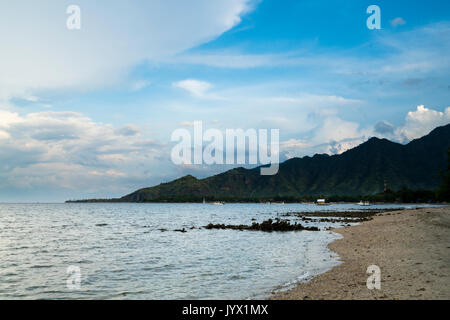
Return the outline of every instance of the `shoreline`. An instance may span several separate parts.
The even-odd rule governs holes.
[[[450,299],[450,206],[429,208],[413,209],[380,213],[374,216],[372,220],[363,222],[356,226],[332,229],[330,231],[340,234],[344,237],[329,244],[328,248],[340,256],[341,264],[324,273],[314,277],[310,281],[297,284],[294,288],[270,295],[269,300],[362,300],[385,299],[389,300],[404,299]],[[366,282],[370,275],[365,272],[370,265],[378,265],[381,271],[381,289],[368,290]]]

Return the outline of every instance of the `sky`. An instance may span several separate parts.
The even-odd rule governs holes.
[[[429,133],[433,128],[450,123],[450,1],[283,0],[131,0],[127,1],[51,0],[17,0],[0,2],[0,202],[58,202],[75,199],[120,197],[142,187],[152,186],[189,174],[201,178],[230,169],[223,165],[175,165],[170,159],[172,131],[181,128],[192,129],[193,121],[202,121],[205,129],[280,129],[280,160],[313,155],[317,153],[339,154],[375,136],[404,144]],[[68,30],[66,22],[70,15],[66,11],[71,4],[81,8],[80,30]],[[368,29],[366,22],[370,15],[366,11],[370,5],[378,5],[381,13],[381,29]]]

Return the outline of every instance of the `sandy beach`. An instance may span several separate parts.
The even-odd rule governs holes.
[[[373,220],[364,222],[357,226],[331,230],[344,236],[343,238],[330,244],[329,248],[341,257],[342,264],[325,273],[314,278],[309,282],[300,284],[291,290],[273,295],[270,299],[284,300],[359,299],[450,299],[450,207],[443,207],[380,213]],[[370,275],[366,273],[369,265],[377,265],[381,270],[381,289],[369,290],[366,285],[367,279]]]

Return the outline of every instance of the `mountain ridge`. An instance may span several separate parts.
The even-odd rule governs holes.
[[[278,174],[273,176],[260,176],[260,167],[250,169],[236,168],[202,179],[189,175],[152,187],[140,189],[121,198],[108,200],[116,202],[151,202],[166,201],[171,202],[200,201],[204,198],[211,200],[242,201],[259,201],[281,198],[301,198],[307,196],[326,196],[339,195],[348,196],[376,194],[383,191],[387,180],[389,189],[396,190],[406,187],[414,190],[438,188],[440,181],[439,171],[445,168],[447,150],[450,146],[450,124],[433,129],[428,135],[411,141],[406,145],[374,137],[361,144],[338,155],[317,154],[311,157],[293,158],[281,163]]]

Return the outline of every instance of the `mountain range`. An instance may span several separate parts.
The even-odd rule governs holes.
[[[356,147],[338,155],[317,154],[312,157],[294,158],[281,163],[278,174],[271,176],[260,175],[260,168],[247,169],[237,168],[203,179],[198,179],[191,175],[166,183],[136,191],[119,199],[103,200],[85,200],[89,201],[138,202],[149,202],[166,201],[170,202],[199,201],[205,198],[209,201],[269,201],[275,199],[297,199],[314,196],[330,196],[335,195],[348,196],[369,195],[383,192],[387,186],[391,191],[406,188],[414,190],[436,190],[441,182],[440,172],[444,171],[447,161],[446,157],[450,142],[450,124],[435,129],[425,136],[403,145],[386,139],[372,138]]]

